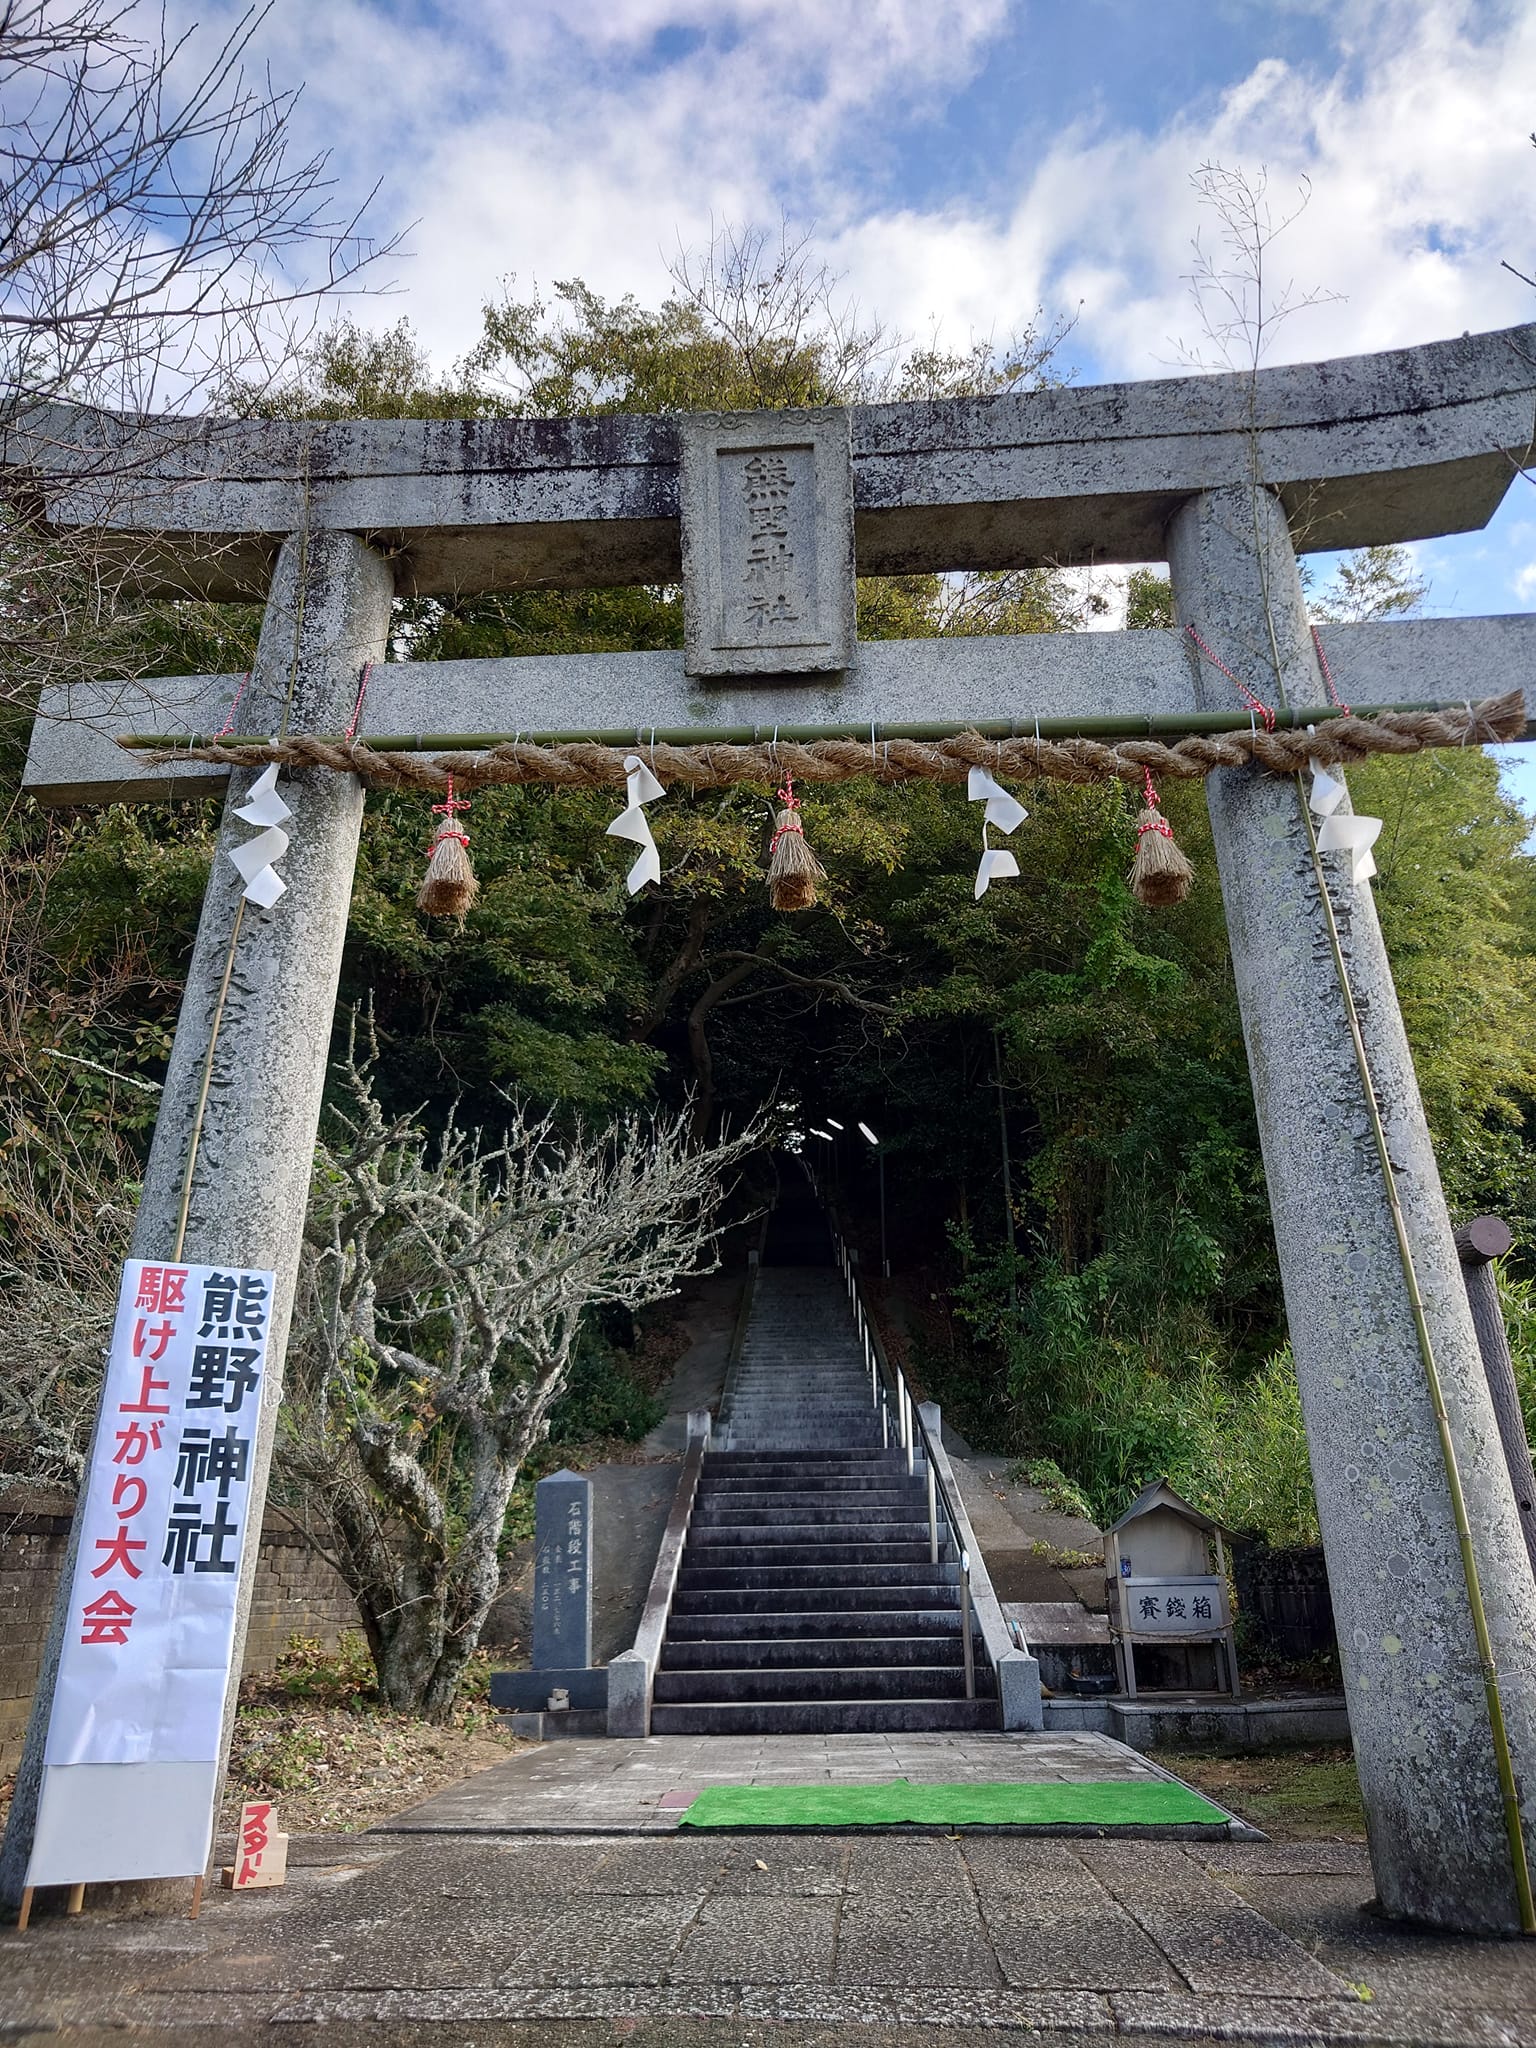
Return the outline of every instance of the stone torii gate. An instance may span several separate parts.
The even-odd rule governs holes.
[[[1177,611],[1266,702],[1302,711],[1325,703],[1294,554],[1474,530],[1486,523],[1532,448],[1536,327],[1260,373],[811,413],[549,421],[244,424],[124,432],[129,482],[103,487],[100,430],[54,416],[14,436],[4,460],[27,469],[54,525],[101,528],[163,561],[175,589],[267,599],[258,653],[238,714],[241,733],[339,734],[355,712],[361,665],[382,660],[395,596],[685,580],[686,651],[380,666],[369,685],[359,736],[670,737],[730,726],[876,736],[923,724],[1090,730],[1096,720],[1177,722],[1243,708],[1233,687],[1176,632],[855,645],[852,575],[1167,559]],[[1248,768],[1210,776],[1210,809],[1379,1895],[1386,1911],[1451,1928],[1509,1931],[1519,1926],[1513,1863],[1447,1480],[1394,1228],[1295,783]],[[356,777],[307,767],[282,785],[294,814],[283,901],[235,929],[241,882],[227,859],[213,862],[136,1227],[134,1256],[167,1257],[184,1217],[183,1258],[275,1269],[278,1285],[252,1503],[264,1490],[363,802]],[[1451,1420],[1532,1857],[1536,1861],[1536,1598],[1373,901],[1338,878],[1340,935]],[[227,731],[239,679],[222,675],[55,692],[35,725],[25,785],[43,803],[145,802],[228,787],[220,850],[249,836],[232,818],[252,775],[206,763],[152,764],[117,747],[118,734]],[[1520,617],[1330,627],[1322,641],[1342,695],[1358,708],[1474,698],[1533,673],[1536,620]],[[5,1849],[5,1888],[19,1893],[63,1620],[60,1604]],[[767,477],[779,516],[767,566],[747,493]],[[255,1546],[247,1546],[236,1668]]]

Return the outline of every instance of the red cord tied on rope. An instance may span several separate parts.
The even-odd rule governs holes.
[[[427,872],[417,896],[417,908],[430,915],[458,917],[461,921],[478,896],[478,884],[468,854],[468,837],[458,823],[457,814],[471,808],[469,801],[454,798],[452,776],[448,778],[446,802],[432,806],[432,814],[442,816],[442,822],[435,830],[430,846]]]
[[[817,901],[817,881],[825,878],[825,870],[805,840],[801,806],[794,793],[792,775],[786,774],[785,785],[776,792],[781,804],[769,850],[768,889],[771,906],[777,910],[792,911],[812,907]]]
[[[1232,682],[1250,711],[1257,713],[1268,733],[1273,733],[1276,726],[1276,715],[1274,709],[1266,705],[1220,658],[1208,644],[1193,623],[1188,623],[1186,630],[1204,658]],[[1321,657],[1320,641],[1317,649]]]
[[[1144,770],[1144,804],[1137,818],[1135,856],[1127,879],[1134,898],[1144,906],[1162,908],[1179,902],[1188,895],[1194,873],[1191,863],[1174,842],[1172,828],[1158,807],[1160,801],[1148,768]]]

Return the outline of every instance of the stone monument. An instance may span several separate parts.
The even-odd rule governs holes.
[[[589,1478],[564,1469],[537,1482],[536,1491],[530,1671],[498,1672],[492,1678],[491,1699],[495,1706],[525,1712],[546,1712],[553,1694],[565,1694],[565,1708],[579,1711],[607,1706],[607,1673],[592,1668],[592,1486]]]

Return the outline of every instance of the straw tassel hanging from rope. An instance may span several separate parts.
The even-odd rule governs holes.
[[[1137,817],[1137,848],[1128,879],[1133,897],[1147,907],[1165,907],[1182,901],[1188,895],[1194,871],[1188,859],[1176,845],[1171,828],[1158,807],[1159,800],[1148,769],[1144,771],[1144,806]]]
[[[471,808],[468,800],[455,800],[452,777],[448,779],[446,801],[431,808],[443,818],[431,842],[428,868],[417,897],[417,907],[430,915],[463,918],[477,897],[479,886],[468,855],[468,838],[458,821],[458,814]]]
[[[805,840],[799,802],[794,793],[792,776],[786,773],[785,784],[777,793],[781,803],[770,848],[768,887],[771,906],[776,910],[791,911],[812,907],[817,901],[817,881],[825,878],[825,870]]]

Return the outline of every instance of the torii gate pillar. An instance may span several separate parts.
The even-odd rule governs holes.
[[[1519,1924],[1484,1691],[1443,1464],[1382,1177],[1338,986],[1295,784],[1257,772],[1218,771],[1207,788],[1289,1325],[1301,1393],[1378,1896],[1386,1912],[1471,1931],[1518,1932]],[[1519,1782],[1536,1794],[1536,1599],[1408,1046],[1370,888],[1335,891],[1340,931],[1456,1441]],[[1293,704],[1324,702],[1284,510],[1270,490],[1237,484],[1191,498],[1171,522],[1168,551],[1177,614],[1216,643],[1235,670]],[[1204,704],[1227,709],[1236,696],[1216,671],[1204,667],[1197,688]]]
[[[291,846],[280,867],[288,888],[271,917],[247,906],[235,933],[243,883],[225,853],[253,835],[233,814],[256,777],[253,770],[233,773],[198,928],[131,1245],[133,1258],[167,1259],[175,1242],[194,1134],[199,1132],[182,1253],[185,1259],[275,1270],[276,1286],[249,1496],[254,1505],[265,1497],[363,808],[363,788],[355,777],[310,770],[284,776],[283,795],[294,813]],[[350,532],[314,529],[291,536],[279,551],[254,666],[240,710],[257,731],[340,729],[355,709],[361,664],[383,658],[395,588],[390,564]],[[33,1836],[44,1746],[69,1603],[60,1598],[44,1653],[0,1867],[0,1897],[19,1899]],[[222,1754],[226,1757],[257,1562],[258,1543],[244,1544]],[[61,1584],[70,1585],[79,1530],[78,1510]],[[209,1048],[227,979],[213,1060]]]

